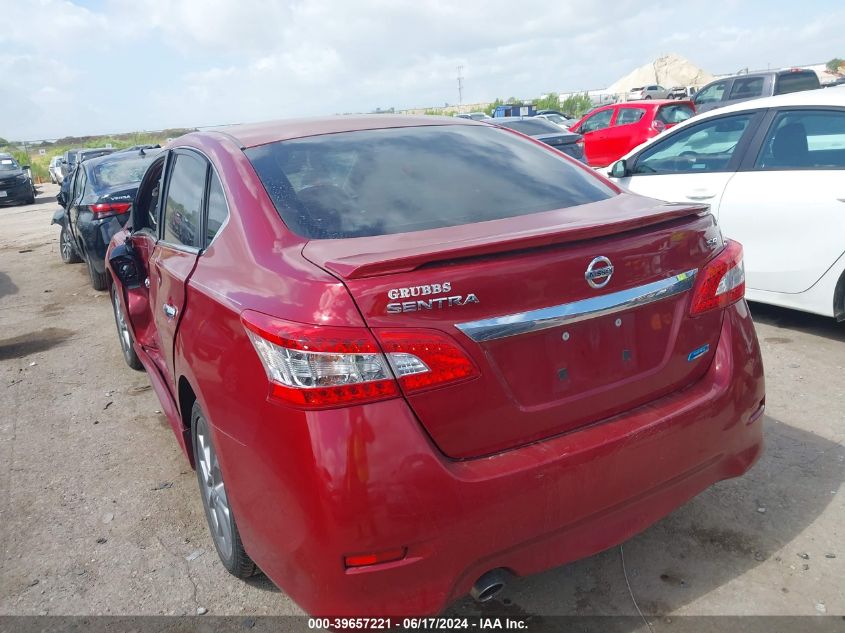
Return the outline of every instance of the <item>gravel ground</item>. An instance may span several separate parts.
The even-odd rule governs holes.
[[[217,560],[206,526],[195,478],[177,445],[144,374],[126,368],[120,353],[107,294],[91,290],[84,265],[63,265],[58,254],[58,227],[50,226],[57,187],[45,184],[35,206],[0,208],[0,581],[0,615],[194,614],[200,606],[211,614],[268,615],[301,613],[294,603],[262,576],[245,584],[227,574]],[[744,477],[718,484],[623,546],[631,589],[643,613],[666,615],[784,615],[845,614],[845,559],[842,482],[845,471],[845,376],[845,323],[754,304],[767,373],[766,452],[757,465]],[[494,608],[511,615],[636,615],[617,549],[539,575],[513,581]],[[486,614],[467,598],[452,607],[453,614]]]

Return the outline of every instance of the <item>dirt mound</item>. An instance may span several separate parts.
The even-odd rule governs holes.
[[[668,54],[657,59],[653,62],[639,67],[610,86],[608,92],[619,94],[626,93],[635,87],[653,84],[658,84],[668,88],[676,86],[702,86],[715,78],[710,73],[693,64],[688,60],[676,54]]]

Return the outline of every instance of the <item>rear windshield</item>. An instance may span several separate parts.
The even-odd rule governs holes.
[[[559,127],[544,119],[519,119],[517,120],[500,122],[495,120],[491,121],[491,123],[517,131],[527,135],[535,135],[546,134],[552,132],[561,133]]]
[[[125,184],[132,184],[139,183],[152,160],[152,157],[139,158],[129,160],[112,160],[96,165],[92,171],[92,181],[97,188],[110,188]]]
[[[678,104],[676,105],[664,105],[659,108],[656,118],[665,124],[675,124],[683,122],[690,118],[695,114],[693,109],[687,104]]]
[[[774,94],[778,95],[820,88],[820,84],[816,73],[811,70],[806,72],[792,72],[777,76]]]
[[[332,239],[392,234],[460,225],[525,215],[599,201],[615,195],[613,190],[564,158],[529,141],[492,126],[445,125],[348,132],[278,142],[245,150],[284,222],[293,232],[310,239]]]

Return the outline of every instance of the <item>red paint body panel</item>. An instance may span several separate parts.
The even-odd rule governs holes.
[[[619,159],[639,145],[661,132],[653,126],[659,110],[663,107],[673,105],[686,105],[695,113],[693,101],[683,100],[639,100],[608,105],[590,112],[569,129],[574,132],[578,132],[585,121],[600,112],[609,111],[613,112],[610,126],[599,130],[583,133],[585,156],[588,164],[593,167],[605,167]],[[637,122],[620,125],[616,124],[622,110],[637,109],[645,110],[643,117]],[[663,129],[674,127],[674,123],[664,125]]]
[[[312,615],[433,615],[464,594],[482,573],[499,566],[527,575],[592,554],[629,538],[718,480],[739,475],[752,465],[762,448],[760,414],[764,396],[763,366],[751,318],[744,302],[694,318],[687,317],[689,292],[622,315],[622,326],[602,318],[569,326],[576,354],[557,353],[560,329],[479,344],[462,335],[453,324],[589,297],[583,270],[590,257],[601,254],[613,258],[616,270],[607,292],[625,289],[701,266],[711,255],[704,243],[719,231],[699,207],[664,206],[625,193],[599,205],[451,229],[375,238],[310,243],[288,231],[239,146],[356,126],[354,118],[327,125],[312,122],[187,135],[173,144],[201,150],[220,175],[231,213],[227,224],[190,272],[187,262],[170,262],[186,280],[181,315],[174,327],[171,366],[156,324],[157,288],[121,289],[138,351],[183,449],[191,455],[179,385],[190,387],[208,418],[232,508],[247,552],[270,578]],[[246,309],[301,323],[380,328],[419,327],[447,332],[480,368],[481,376],[459,385],[373,403],[309,412],[270,398],[267,375],[239,319]],[[481,301],[438,315],[420,312],[390,317],[384,310],[389,288],[434,282],[451,277],[462,295],[475,291]],[[344,556],[408,548],[404,560],[346,570]],[[147,271],[154,270],[161,246],[137,233],[131,239]],[[563,357],[576,369],[570,388],[550,381],[549,371]],[[623,348],[636,351],[635,364],[626,368],[618,355]],[[709,354],[688,363],[687,352],[709,343]],[[384,125],[420,124],[413,119],[375,118]],[[356,123],[364,128],[378,124],[365,117]],[[114,236],[112,247],[125,241],[126,232]]]

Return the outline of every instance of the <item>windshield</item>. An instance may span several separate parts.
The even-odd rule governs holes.
[[[497,125],[517,131],[527,135],[535,135],[551,133],[560,133],[561,129],[545,119],[520,119],[518,120],[500,122],[492,121]]]
[[[245,150],[282,219],[292,231],[306,238],[327,239],[383,235],[439,228],[531,214],[599,201],[615,195],[610,187],[553,152],[493,126],[444,125],[347,132],[278,142]]]
[[[656,118],[665,124],[675,124],[680,123],[694,116],[695,112],[688,104],[676,104],[674,105],[667,105],[661,106],[657,113]]]
[[[10,158],[2,158],[0,161],[0,171],[12,171],[20,169],[19,165],[14,159]]]
[[[92,182],[99,188],[133,184],[139,183],[153,157],[136,158],[129,160],[109,160],[95,166],[92,171]]]

